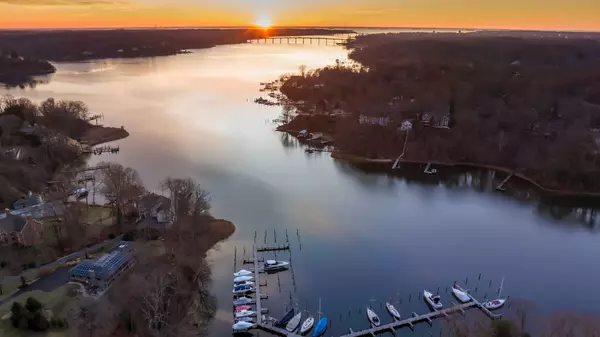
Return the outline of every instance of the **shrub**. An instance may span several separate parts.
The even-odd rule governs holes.
[[[48,320],[41,311],[37,311],[33,316],[29,323],[29,328],[34,331],[38,331],[38,332],[47,330],[49,328],[49,324]]]
[[[123,239],[121,240],[126,241],[134,241],[134,234],[132,232],[128,232],[123,235]]]
[[[109,233],[111,234],[108,234],[108,239],[112,240],[113,239],[116,237],[113,233]]]
[[[27,330],[29,327],[29,319],[28,321],[27,317],[21,317],[18,321],[17,327],[20,329],[25,330]]]
[[[12,317],[20,317],[24,310],[23,306],[19,303],[14,301],[11,307],[11,313]]]
[[[32,313],[38,313],[43,307],[43,305],[36,299],[32,297],[28,297],[26,300],[25,309]]]

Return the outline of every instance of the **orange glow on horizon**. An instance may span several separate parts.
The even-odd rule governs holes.
[[[568,2],[561,0],[464,0],[311,0],[300,3],[295,0],[281,0],[261,6],[257,0],[227,0],[228,4],[191,2],[187,0],[95,0],[94,5],[84,5],[76,0],[61,0],[59,5],[56,0],[22,0],[18,0],[0,0],[0,29],[71,28],[152,27],[198,27],[209,26],[218,27],[233,26],[242,27],[255,26],[267,29],[274,26],[273,19],[279,27],[309,26],[332,27],[394,27],[488,29],[559,30],[600,31],[600,0],[572,0]]]

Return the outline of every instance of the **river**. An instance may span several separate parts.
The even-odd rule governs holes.
[[[595,267],[595,259],[600,253],[597,227],[578,220],[581,209],[549,208],[534,200],[524,200],[493,191],[492,184],[476,175],[463,175],[448,184],[426,178],[409,180],[385,174],[374,174],[333,160],[326,154],[306,154],[293,138],[277,132],[269,121],[279,116],[280,108],[254,105],[261,81],[269,81],[284,73],[295,72],[301,64],[314,68],[346,59],[346,52],[341,47],[317,45],[246,45],[218,46],[184,55],[147,59],[108,60],[57,64],[58,71],[47,84],[27,89],[10,89],[9,93],[38,101],[49,97],[85,101],[93,113],[103,113],[105,124],[126,127],[132,136],[119,142],[121,153],[92,157],[92,162],[103,160],[118,162],[137,169],[148,188],[157,190],[159,181],[167,176],[196,178],[211,194],[214,215],[234,221],[237,232],[211,254],[214,282],[213,290],[219,301],[219,309],[210,329],[212,336],[225,336],[231,332],[231,279],[235,246],[241,261],[244,249],[249,257],[256,230],[258,243],[263,244],[266,230],[268,242],[284,242],[287,230],[292,249],[293,280],[290,272],[267,276],[268,285],[264,290],[269,296],[266,305],[274,316],[280,316],[291,294],[294,302],[316,315],[318,299],[322,298],[322,311],[333,321],[328,336],[367,326],[364,311],[365,306],[371,304],[385,321],[390,321],[380,304],[391,297],[395,302],[401,297],[400,311],[405,318],[413,311],[424,312],[427,306],[416,295],[426,287],[436,293],[438,285],[445,305],[451,300],[445,289],[456,279],[481,299],[486,293],[492,298],[502,276],[506,277],[502,295],[533,300],[543,313],[566,310],[600,313],[597,305],[600,295],[595,289],[600,279],[600,269]],[[436,331],[422,324],[416,328],[415,335]],[[290,254],[282,251],[277,258],[289,260]]]

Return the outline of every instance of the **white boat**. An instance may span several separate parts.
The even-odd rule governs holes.
[[[501,307],[505,304],[506,300],[501,298],[500,296],[503,286],[504,278],[503,276],[498,292],[498,298],[494,300],[487,302],[483,304],[484,307],[489,310],[493,310],[497,309]]]
[[[241,297],[233,301],[233,305],[235,306],[252,304],[255,302],[254,299],[247,297]]]
[[[429,305],[435,310],[436,310],[442,309],[443,305],[440,300],[440,296],[438,295],[434,295],[426,290],[424,290],[424,298]]]
[[[381,323],[380,319],[379,318],[376,313],[369,308],[367,306],[367,312],[366,310],[368,320],[370,321],[372,325],[378,327]]]
[[[400,314],[394,306],[388,302],[386,302],[386,308],[390,315],[394,318],[398,320],[402,319]]]
[[[250,317],[243,317],[236,319],[236,323],[239,322],[247,322],[254,323],[254,318]]]
[[[465,303],[471,301],[471,297],[468,295],[468,291],[467,291],[463,289],[455,282],[452,287],[452,292],[453,294],[460,302]]]
[[[251,317],[256,316],[256,312],[249,310],[243,310],[245,311],[240,311],[235,313],[235,318]]]
[[[254,282],[250,281],[245,281],[243,282],[237,283],[233,286],[235,287],[244,286],[249,286],[253,287],[255,284]]]
[[[296,314],[287,324],[285,328],[286,330],[290,332],[294,332],[298,327],[300,324],[302,314],[301,313]]]
[[[240,332],[247,331],[250,329],[255,327],[254,323],[241,321],[242,322],[238,322],[232,325],[232,329],[236,332]]]
[[[310,331],[311,330],[313,326],[315,321],[314,317],[310,316],[302,323],[300,330],[300,333],[301,335],[306,333]]]
[[[233,294],[237,295],[242,294],[250,293],[255,291],[255,288],[250,286],[239,286],[233,288]]]
[[[264,270],[267,271],[274,271],[287,269],[289,266],[289,262],[285,261],[267,260],[264,264]]]
[[[490,301],[483,304],[484,307],[489,310],[493,310],[497,309],[501,307],[505,304],[506,300],[504,299],[495,299],[497,300]]]
[[[234,272],[234,277],[249,276],[253,274],[253,272],[248,270],[242,269],[235,273]]]
[[[251,276],[238,276],[240,277],[235,277],[233,280],[234,283],[239,283],[253,280],[253,277]]]

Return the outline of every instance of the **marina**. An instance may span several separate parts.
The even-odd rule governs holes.
[[[366,312],[371,327],[357,331],[348,328],[349,333],[339,337],[374,336],[381,333],[390,332],[396,336],[396,330],[407,327],[414,330],[416,324],[424,322],[432,326],[434,320],[440,318],[448,319],[450,315],[455,314],[465,315],[465,311],[474,308],[478,309],[491,320],[500,319],[503,315],[494,313],[487,308],[496,309],[501,306],[494,306],[499,300],[503,305],[506,300],[498,299],[488,302],[482,303],[466,291],[462,294],[468,297],[460,300],[466,303],[459,304],[452,302],[452,306],[443,309],[438,295],[434,295],[425,289],[423,297],[430,306],[431,312],[423,314],[412,313],[411,317],[401,320],[399,312],[390,303],[386,303],[386,307],[393,321],[383,325],[376,314],[368,306]],[[266,263],[264,258],[259,257],[258,253],[271,251],[290,250],[290,245],[281,245],[254,247],[252,258],[243,262],[253,264],[254,281],[261,286],[256,287],[256,295],[254,299],[243,301],[256,306],[257,323],[248,329],[257,328],[281,336],[301,337],[295,332],[302,317],[299,313],[295,315],[291,309],[284,317],[283,322],[263,314],[269,310],[263,306],[262,300],[266,298],[266,294],[260,294],[260,287],[267,284],[261,284],[260,279],[261,274],[265,272]],[[233,275],[238,277],[242,274],[249,274],[247,270],[241,270]],[[252,315],[252,311],[241,311],[242,315]],[[293,324],[286,324],[293,315]],[[239,311],[233,317],[240,317]],[[459,287],[456,283],[453,287]]]

